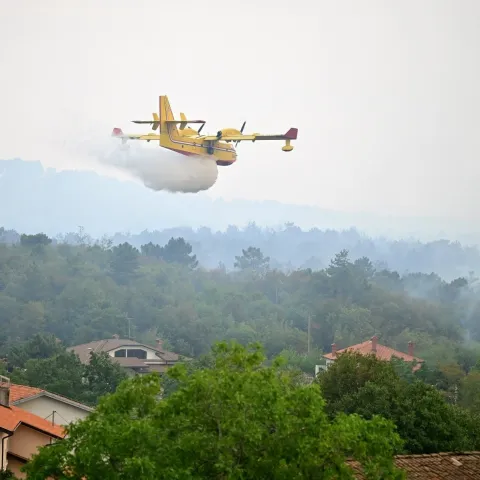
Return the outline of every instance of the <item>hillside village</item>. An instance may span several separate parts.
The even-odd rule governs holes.
[[[87,418],[95,409],[60,395],[39,388],[11,383],[9,378],[2,376],[0,380],[0,424],[2,452],[2,471],[11,471],[16,478],[26,478],[22,468],[35,455],[38,449],[64,440],[68,434],[66,427],[73,423]],[[105,352],[115,362],[128,372],[128,376],[148,375],[153,373],[163,375],[169,367],[184,360],[177,355],[162,348],[162,341],[158,339],[155,348],[132,340],[121,339],[116,335],[111,339],[106,339],[72,347],[68,349],[80,358],[82,363],[88,363],[92,353]],[[395,455],[394,465],[406,473],[408,477],[422,480],[462,478],[476,478],[480,473],[480,453],[474,451],[458,453],[437,453],[417,455]],[[352,353],[386,363],[395,358],[410,365],[413,373],[421,368],[423,360],[413,355],[414,344],[409,341],[409,353],[403,353],[378,343],[378,339],[375,335],[368,341],[339,350],[332,344],[332,352],[323,356],[327,360],[326,367],[317,370],[316,375],[323,375],[328,368],[344,354]],[[351,467],[356,479],[366,479],[361,463],[348,459],[347,464]]]

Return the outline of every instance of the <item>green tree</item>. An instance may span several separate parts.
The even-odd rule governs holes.
[[[7,469],[5,470],[0,470],[0,480],[18,480],[18,479],[11,470]]]
[[[461,380],[459,392],[459,404],[467,408],[480,415],[480,370],[474,369],[465,377]]]
[[[26,362],[23,369],[14,369],[11,375],[12,382],[41,388],[54,393],[60,394],[75,400],[82,401],[84,388],[83,382],[84,368],[78,357],[73,353],[69,353],[65,351],[48,358],[31,359]]]
[[[42,233],[38,233],[40,234],[30,235],[22,234],[20,238],[20,242],[22,246],[31,247],[46,246],[53,242],[48,236]]]
[[[402,445],[392,423],[377,416],[368,421],[354,415],[340,415],[333,421],[329,421],[324,411],[325,404],[317,385],[300,385],[276,362],[270,367],[263,366],[265,358],[258,347],[247,349],[237,344],[220,343],[213,350],[213,367],[187,373],[186,367],[176,367],[169,372],[179,383],[179,388],[162,402],[157,400],[160,388],[158,376],[144,376],[122,383],[115,394],[103,398],[97,410],[84,420],[69,427],[68,438],[52,447],[44,447],[26,467],[27,479],[38,480],[51,476],[55,478],[178,479],[226,478],[231,479],[355,479],[353,472],[344,460],[350,456],[362,463],[367,479],[404,479],[403,472],[396,469],[393,462],[393,453]]]
[[[141,251],[142,255],[159,259],[162,258],[163,249],[160,245],[150,242],[147,244],[145,244],[141,246]]]
[[[357,353],[348,352],[341,355],[326,372],[316,377],[327,402],[327,410],[333,418],[341,412],[358,414],[365,418],[373,418],[376,414],[392,420],[398,428],[398,432],[405,442],[405,450],[410,453],[430,453],[446,451],[474,450],[480,446],[477,431],[480,427],[477,419],[461,408],[447,403],[441,393],[434,387],[419,380],[409,382],[397,376],[395,364],[377,359],[374,355],[365,356]]]
[[[254,273],[263,275],[269,270],[270,257],[264,255],[260,248],[251,246],[246,249],[242,249],[242,256],[235,256],[235,260],[234,267],[240,270],[245,271],[249,271]]]
[[[138,258],[139,254],[138,250],[128,243],[122,243],[112,249],[112,254],[110,264],[114,278],[120,283],[124,284],[130,279],[139,266],[139,260]]]
[[[14,344],[12,345],[7,354],[8,364],[10,368],[19,367],[23,368],[29,359],[44,359],[51,357],[64,351],[64,348],[55,336],[48,334],[35,334],[31,339],[24,343]]]
[[[192,269],[195,269],[198,265],[196,255],[192,254],[192,246],[181,237],[177,238],[172,237],[163,248],[162,246],[161,257],[166,263],[176,263],[187,266]]]
[[[14,368],[9,375],[14,383],[28,385],[44,389],[51,392],[56,393],[86,404],[94,406],[102,396],[115,391],[117,387],[126,377],[125,371],[116,363],[111,361],[107,353],[92,353],[90,361],[87,365],[83,365],[75,354],[64,349],[58,353],[46,358],[39,356],[26,361],[21,368]]]
[[[90,357],[90,361],[85,367],[83,377],[83,383],[86,387],[87,392],[82,395],[84,401],[92,405],[96,404],[99,398],[110,393],[114,393],[120,383],[128,377],[125,371],[119,364],[112,361],[110,356],[105,352],[97,353],[93,352]]]

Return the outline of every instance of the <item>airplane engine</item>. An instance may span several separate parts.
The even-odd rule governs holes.
[[[224,128],[226,129],[219,130],[217,134],[217,136],[223,137],[224,136],[233,136],[242,135],[242,132],[236,129],[232,128]]]

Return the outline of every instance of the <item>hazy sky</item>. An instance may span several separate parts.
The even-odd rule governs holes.
[[[83,161],[62,149],[62,142],[71,142],[73,134],[109,136],[113,126],[121,126],[125,131],[142,132],[141,126],[128,123],[135,118],[149,118],[157,106],[159,94],[168,94],[174,111],[207,120],[204,130],[212,133],[223,127],[238,127],[247,119],[246,132],[283,133],[291,126],[299,127],[299,138],[292,153],[281,152],[281,142],[240,143],[237,164],[222,169],[210,195],[231,198],[273,199],[285,202],[313,204],[328,208],[414,215],[450,215],[476,220],[480,218],[479,162],[480,146],[480,2],[476,0],[297,0],[216,1],[102,0],[0,0],[0,159],[19,157],[67,169]]]

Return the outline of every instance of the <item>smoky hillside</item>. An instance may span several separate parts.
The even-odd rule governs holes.
[[[21,234],[16,242],[0,244],[0,309],[1,341],[5,345],[18,341],[25,341],[36,333],[49,332],[67,344],[76,344],[129,332],[137,338],[151,341],[158,336],[167,339],[172,348],[183,354],[194,356],[203,353],[218,339],[235,339],[242,342],[258,341],[265,345],[270,356],[288,348],[300,354],[307,352],[307,329],[309,316],[317,327],[312,330],[312,348],[327,352],[333,342],[343,347],[378,335],[383,343],[405,350],[408,341],[415,341],[419,354],[437,360],[453,359],[467,348],[475,348],[480,339],[480,307],[477,280],[474,275],[446,280],[436,274],[414,273],[402,274],[383,265],[376,266],[368,257],[354,257],[347,249],[338,249],[324,266],[283,271],[276,268],[261,247],[253,246],[235,251],[233,256],[234,270],[229,272],[222,264],[210,270],[199,264],[196,248],[183,237],[171,238],[165,244],[147,241],[139,247],[126,241],[114,246],[108,238],[93,242],[82,232],[78,232],[76,244],[52,239],[41,233],[34,235]],[[2,230],[2,236],[15,240],[15,232]]]

